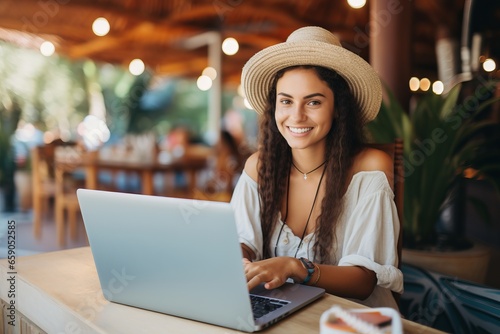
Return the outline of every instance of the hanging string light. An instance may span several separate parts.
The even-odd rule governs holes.
[[[207,67],[203,70],[202,75],[205,75],[209,77],[212,81],[216,79],[217,75],[217,71],[212,67],[208,66],[210,67]]]
[[[366,0],[347,0],[348,3],[352,8],[357,9],[364,7],[366,3]]]
[[[229,37],[225,39],[222,44],[222,48],[223,52],[227,55],[233,55],[237,53],[239,49],[239,45],[236,39],[232,38],[233,37]]]
[[[206,91],[212,87],[212,79],[206,75],[201,75],[197,80],[197,86],[200,90],[205,91]]]
[[[95,35],[99,36],[103,36],[107,35],[110,30],[110,25],[107,19],[102,17],[98,17],[100,18],[95,19],[92,25],[92,29]]]
[[[436,95],[440,95],[442,94],[444,90],[444,86],[443,82],[439,81],[435,81],[432,85],[432,90]]]
[[[54,44],[49,41],[44,41],[40,46],[40,50],[41,54],[48,57],[54,54],[55,50],[55,48]]]
[[[487,72],[491,72],[495,70],[496,68],[496,64],[494,60],[490,58],[489,58],[485,60],[483,64],[483,69]]]
[[[145,65],[144,62],[140,59],[134,59],[130,62],[129,67],[129,72],[134,75],[137,76],[143,73],[145,69]]]

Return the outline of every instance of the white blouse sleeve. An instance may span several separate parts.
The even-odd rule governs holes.
[[[396,208],[393,199],[393,193],[383,173],[381,181],[379,177],[369,181],[368,189],[360,187],[361,191],[367,191],[360,196],[345,226],[342,248],[342,256],[337,265],[342,266],[362,266],[375,272],[377,277],[377,285],[401,293],[403,289],[403,275],[397,267],[398,258],[396,252],[400,226]]]
[[[239,242],[244,244],[250,248],[254,253],[256,257],[256,261],[262,259],[263,239],[259,214],[260,210],[260,204],[258,192],[258,184],[249,176],[243,171],[232,194],[231,204],[234,210]]]

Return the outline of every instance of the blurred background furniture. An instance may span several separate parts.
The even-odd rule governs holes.
[[[41,233],[42,216],[47,213],[50,204],[49,201],[54,198],[55,190],[55,183],[54,178],[50,175],[49,170],[50,170],[47,155],[45,152],[45,148],[39,146],[33,148],[31,152],[32,164],[32,173],[33,215],[33,232],[35,237],[39,237]]]
[[[50,143],[40,146],[34,147],[31,151],[31,162],[32,166],[31,171],[32,175],[33,211],[33,232],[35,237],[39,238],[41,234],[41,224],[43,215],[48,215],[52,206],[56,191],[55,184],[55,149],[60,146],[74,145],[74,143],[69,142],[69,143],[59,140],[55,140]]]
[[[162,174],[176,172],[185,173],[187,180],[187,193],[193,193],[197,182],[197,174],[206,167],[208,154],[205,150],[193,148],[192,150],[187,150],[182,156],[163,162],[155,158],[145,159],[107,159],[98,155],[93,158],[86,159],[80,164],[85,168],[86,178],[85,187],[89,189],[99,189],[99,173],[103,171],[124,172],[139,175],[140,181],[140,194],[151,195],[155,194],[154,179],[156,173]]]
[[[368,146],[374,148],[381,150],[387,153],[393,160],[394,168],[393,172],[394,182],[394,199],[398,212],[398,217],[401,223],[403,222],[404,204],[404,183],[403,148],[403,142],[401,138],[396,138],[393,143],[369,143]],[[400,239],[401,242],[401,236]]]
[[[81,218],[78,200],[76,195],[76,191],[79,187],[83,187],[85,180],[76,176],[78,171],[82,171],[82,162],[85,158],[85,153],[81,148],[76,145],[55,148],[55,163],[54,167],[55,175],[55,201],[54,206],[56,230],[58,243],[60,246],[64,246],[66,242],[66,221],[69,229],[69,235],[74,241],[77,236],[77,221]]]
[[[399,235],[397,244],[398,264],[398,268],[401,268],[402,256],[403,227],[404,193],[404,188],[403,143],[402,139],[396,138],[393,143],[369,143],[367,146],[378,149],[385,152],[392,158],[394,167],[393,171],[394,189],[394,198],[400,225]],[[393,292],[393,296],[399,304],[400,295]]]
[[[392,158],[394,166],[393,174],[394,182],[394,200],[396,205],[400,226],[400,231],[397,245],[399,264],[401,263],[402,251],[403,220],[404,206],[404,179],[403,156],[403,140],[397,137],[393,143],[369,143],[368,146],[374,148],[384,151]]]

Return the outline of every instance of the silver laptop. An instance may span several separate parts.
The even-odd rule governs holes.
[[[176,316],[249,332],[263,329],[324,295],[324,289],[288,283],[278,289],[267,290],[260,286],[249,293],[243,269],[241,248],[238,239],[233,210],[229,203],[141,195],[124,193],[79,189],[77,193],[86,230],[104,297],[110,301]],[[109,287],[120,285],[120,293],[112,293]],[[251,300],[256,300],[259,306],[254,306],[255,314],[252,310]]]

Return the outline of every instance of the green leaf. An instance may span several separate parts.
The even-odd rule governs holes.
[[[406,113],[401,106],[393,94],[385,85],[387,95],[387,99],[382,101],[381,107],[377,116],[374,120],[366,125],[366,127],[373,141],[383,143],[393,142],[395,138],[403,138],[402,136],[404,132],[402,122],[403,117],[407,117]]]
[[[444,119],[454,112],[456,107],[457,101],[460,94],[461,89],[462,85],[461,84],[457,84],[450,90],[444,99],[444,102],[441,107],[440,112],[440,119]]]
[[[482,117],[483,115],[483,113],[488,112],[491,110],[487,108],[500,101],[500,95],[499,97],[495,97],[491,98],[484,102],[479,105],[475,111],[474,116],[475,118]]]
[[[487,120],[485,121],[481,121],[474,123],[467,124],[467,126],[461,127],[457,132],[458,145],[471,139],[474,137],[484,137],[485,142],[493,141],[497,139],[499,134],[500,126],[497,122]],[[485,133],[493,133],[497,136],[492,136],[488,138],[485,137]]]

